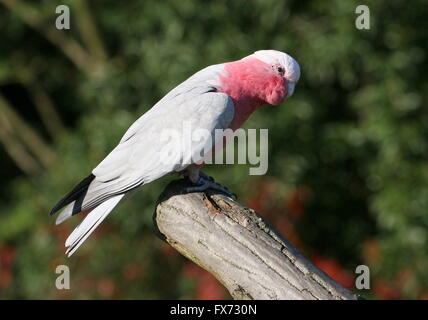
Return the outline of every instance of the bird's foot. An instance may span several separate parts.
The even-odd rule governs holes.
[[[196,182],[195,185],[196,186],[188,187],[185,189],[187,193],[194,192],[199,192],[204,191],[208,189],[211,189],[219,191],[224,193],[231,197],[237,198],[236,194],[228,189],[228,188],[223,186],[215,181],[214,178],[211,177],[202,172],[199,172],[199,177]]]

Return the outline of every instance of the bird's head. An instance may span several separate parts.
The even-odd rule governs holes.
[[[274,50],[260,50],[251,55],[251,56],[267,64],[271,69],[273,73],[284,78],[287,85],[287,94],[286,98],[289,98],[293,94],[295,86],[298,81],[300,77],[300,67],[296,60],[289,55],[280,51]]]
[[[260,50],[240,60],[232,62],[226,64],[226,74],[221,77],[221,86],[225,92],[232,96],[237,101],[250,97],[255,103],[263,104],[278,105],[293,94],[296,84],[300,77],[300,67],[296,60],[287,54],[276,50]]]
[[[220,91],[229,95],[233,100],[235,104],[235,116],[234,123],[230,126],[237,129],[259,105],[278,105],[293,94],[296,84],[300,77],[300,67],[296,60],[287,54],[276,50],[260,50],[239,60],[230,62],[225,64],[225,72],[220,74],[219,83]]]

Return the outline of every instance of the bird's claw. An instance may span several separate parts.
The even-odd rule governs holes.
[[[226,194],[230,197],[235,197],[233,198],[237,199],[237,195],[226,187],[223,186],[216,182],[215,182],[214,178],[202,173],[199,177],[197,183],[196,181],[196,185],[191,187],[188,187],[184,190],[188,193],[193,192],[200,192],[209,189],[217,190]]]

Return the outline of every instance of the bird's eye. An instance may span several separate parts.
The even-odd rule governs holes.
[[[284,75],[285,71],[284,67],[281,66],[277,66],[277,71],[280,75]]]

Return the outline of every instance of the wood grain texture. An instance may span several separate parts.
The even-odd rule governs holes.
[[[178,180],[170,183],[159,198],[153,218],[160,236],[182,254],[214,275],[228,290],[234,299],[339,299],[346,300],[360,298],[336,282],[305,258],[283,237],[258,214],[254,210],[246,208],[227,196],[210,190],[205,193],[183,193],[184,187],[189,186],[186,180]]]

